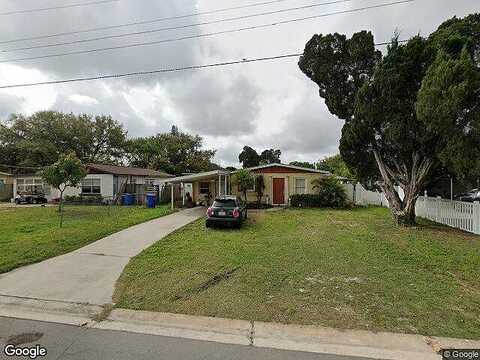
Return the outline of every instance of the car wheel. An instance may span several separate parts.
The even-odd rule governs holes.
[[[17,205],[21,204],[20,203],[19,199],[15,199],[15,204]]]

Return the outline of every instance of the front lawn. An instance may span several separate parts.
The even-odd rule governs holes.
[[[56,207],[18,207],[0,208],[0,273],[6,272],[14,268],[70,252],[120,230],[136,224],[162,216],[166,215],[171,212],[168,206],[162,206],[155,209],[149,209],[137,207],[66,206],[63,229],[59,227],[59,215]]]
[[[332,327],[391,331],[453,337],[480,339],[480,237],[422,221],[420,227],[415,229],[401,229],[394,226],[387,209],[379,208],[347,210],[289,210],[255,215],[240,231],[206,229],[203,221],[198,221],[167,237],[131,260],[118,282],[115,295],[117,307],[135,309],[287,323],[314,324]]]

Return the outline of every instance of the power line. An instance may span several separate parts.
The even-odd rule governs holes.
[[[304,53],[292,53],[288,54],[273,56],[222,62],[200,65],[159,69],[147,71],[141,71],[125,73],[112,74],[73,78],[61,80],[57,80],[49,81],[7,85],[0,86],[0,89],[18,88],[25,87],[30,87],[44,85],[50,85],[98,80],[111,79],[158,74],[202,69],[218,67],[222,67],[239,64],[244,64],[285,59],[302,56]],[[391,42],[383,42],[379,43],[376,43],[375,46],[383,46],[391,44]],[[399,40],[400,44],[409,40]]]
[[[37,8],[20,10],[11,11],[0,13],[0,16],[14,15],[19,14],[25,14],[29,13],[42,12],[54,10],[71,8],[102,4],[116,2],[121,1],[119,0],[102,0],[100,1],[95,1],[65,5],[56,6],[52,7]]]
[[[401,4],[412,2],[416,0],[402,0],[394,2],[359,8],[316,15],[293,19],[280,21],[272,23],[265,24],[246,27],[222,31],[174,38],[148,42],[135,43],[123,45],[76,51],[45,55],[29,57],[1,60],[0,63],[15,62],[31,60],[42,59],[75,55],[106,51],[129,48],[143,46],[153,45],[197,38],[210,37],[218,35],[240,32],[259,29],[292,23],[342,14],[351,13]]]
[[[271,0],[251,4],[224,8],[188,14],[154,19],[107,26],[90,28],[82,30],[54,33],[55,34],[42,35],[30,37],[18,38],[17,39],[0,41],[0,44],[4,44],[31,40],[35,40],[70,35],[86,33],[97,31],[114,29],[139,25],[143,25],[171,20],[175,20],[197,16],[213,14],[233,10],[242,9],[267,5],[289,1],[292,0]]]
[[[336,0],[334,1],[324,2],[289,8],[259,13],[228,18],[178,26],[161,28],[127,33],[114,35],[111,35],[86,39],[81,39],[72,41],[41,45],[31,46],[11,49],[5,50],[1,50],[0,53],[4,53],[27,50],[56,47],[60,46],[77,44],[109,39],[120,38],[131,36],[148,34],[166,31],[190,28],[195,27],[221,23],[247,19],[257,17],[264,16],[293,11],[309,9],[317,7],[354,1],[355,0]]]

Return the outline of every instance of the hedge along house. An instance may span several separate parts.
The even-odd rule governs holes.
[[[295,194],[314,194],[318,192],[315,182],[322,178],[332,176],[330,172],[283,164],[268,164],[246,169],[252,172],[255,177],[262,176],[264,184],[263,195],[261,199],[261,203],[277,206],[288,205],[290,197]],[[254,185],[247,192],[247,202],[257,202],[257,190]],[[232,194],[243,197],[243,194],[235,183],[232,187]]]
[[[64,196],[100,196],[107,199],[116,199],[120,195],[127,192],[133,192],[141,200],[143,192],[141,190],[156,186],[161,186],[161,180],[174,176],[165,173],[149,169],[109,165],[99,164],[86,164],[87,174],[78,187],[66,189]],[[56,200],[60,195],[58,191],[47,185],[39,175],[17,175],[14,180],[14,194],[21,193],[44,193],[48,201]]]
[[[215,197],[227,195],[231,193],[230,172],[225,170],[215,170],[213,171],[185,175],[178,177],[163,180],[163,183],[170,186],[170,197],[172,209],[176,206],[187,206],[188,193],[195,205],[209,205]]]

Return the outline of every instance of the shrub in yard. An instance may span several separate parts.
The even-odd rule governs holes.
[[[349,206],[345,190],[338,180],[333,177],[327,177],[313,182],[314,188],[319,192],[316,194],[297,194],[292,196],[290,200],[292,207],[322,207],[341,208]]]

